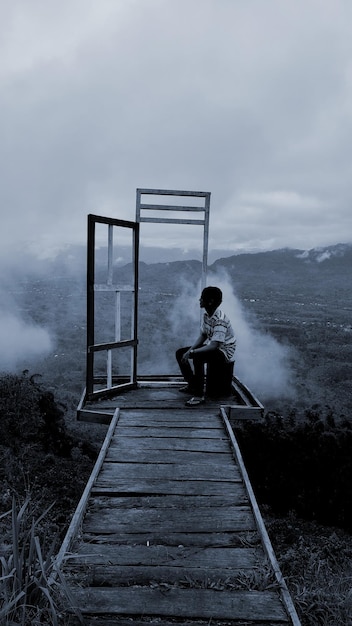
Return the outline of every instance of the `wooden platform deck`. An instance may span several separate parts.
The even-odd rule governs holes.
[[[73,601],[87,626],[140,626],[148,624],[163,626],[222,625],[260,626],[301,625],[280,571],[255,500],[226,412],[211,402],[196,409],[185,408],[177,390],[163,390],[149,394],[149,404],[140,407],[134,393],[115,400],[115,410],[101,453],[58,556],[58,563],[70,588]],[[72,624],[79,623],[73,614]]]
[[[82,421],[89,421],[110,424],[111,416],[116,407],[153,408],[159,410],[183,408],[185,399],[177,391],[185,383],[180,375],[169,375],[163,376],[155,375],[139,379],[137,389],[121,390],[118,396],[114,395],[110,398],[106,396],[96,398],[91,401],[87,400],[84,392],[77,411],[78,419]],[[226,406],[227,414],[231,423],[240,420],[255,420],[263,418],[264,407],[253,394],[235,375],[232,382],[232,395],[214,400],[207,398],[206,408],[213,408],[216,413],[220,405]]]

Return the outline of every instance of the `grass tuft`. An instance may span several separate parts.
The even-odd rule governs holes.
[[[36,519],[29,520],[29,511],[30,497],[26,498],[19,510],[13,497],[11,510],[1,517],[11,516],[11,543],[5,556],[0,557],[0,623],[4,626],[34,626],[45,623],[49,626],[57,626],[61,625],[62,610],[66,608],[67,596],[62,579],[55,571],[54,564],[54,553],[55,543],[54,541],[44,555],[38,532],[38,526],[51,507]]]

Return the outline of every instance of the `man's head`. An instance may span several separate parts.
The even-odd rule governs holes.
[[[222,291],[218,287],[212,286],[208,286],[203,289],[200,300],[201,302],[201,306],[205,308],[208,312],[208,309],[215,311],[216,308],[221,304],[222,300]]]

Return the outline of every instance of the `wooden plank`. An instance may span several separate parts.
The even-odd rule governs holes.
[[[156,388],[152,385],[136,392],[136,396],[140,395],[143,400],[160,400],[152,407],[124,407],[120,410],[127,415],[133,413],[142,416],[143,414],[158,415],[168,415],[173,413],[181,418],[188,416],[191,419],[197,419],[203,416],[210,415],[217,419],[221,418],[219,403],[208,403],[207,401],[194,409],[186,406],[184,404],[191,394],[179,393],[178,388],[163,387],[165,388]],[[176,411],[168,411],[163,404],[165,399],[172,400],[176,400],[180,401]]]
[[[122,450],[136,449],[141,450],[151,449],[156,450],[182,450],[208,452],[230,452],[231,450],[227,439],[206,439],[198,440],[195,438],[189,439],[186,437],[173,437],[170,439],[163,437],[155,438],[129,437],[125,437],[115,434],[110,445],[111,450],[116,448]]]
[[[200,212],[204,213],[205,209],[204,207],[196,206],[188,206],[172,205],[144,204],[140,204],[140,210],[150,210],[155,211],[159,210],[172,211]]]
[[[252,546],[256,541],[258,544],[256,528],[252,520],[250,528],[236,528],[232,531],[207,533],[165,532],[161,529],[149,530],[147,538],[145,532],[141,533],[107,532],[109,533],[97,532],[90,532],[84,531],[81,537],[85,543],[91,543],[124,545],[147,544],[148,541],[150,546],[154,545],[175,546],[198,546],[199,548],[208,547],[220,548],[221,547],[238,547],[250,541]]]
[[[275,592],[247,591],[229,592],[204,589],[181,589],[169,587],[151,588],[138,588],[132,587],[122,587],[117,590],[113,588],[102,588],[70,589],[75,606],[81,607],[82,613],[107,614],[169,616],[212,619],[232,619],[235,615],[237,620],[247,620],[251,623],[256,620],[263,620],[270,623],[287,623],[287,618],[283,608]]]
[[[199,569],[211,568],[221,568],[225,573],[236,568],[244,569],[255,567],[263,556],[262,550],[254,547],[215,547],[183,546],[149,545],[131,545],[91,544],[81,543],[74,554],[69,556],[67,565],[110,565],[124,566],[128,565],[135,566],[171,566],[175,568],[195,567],[195,563]]]
[[[197,510],[205,508],[210,509],[213,507],[221,509],[230,505],[239,505],[248,503],[248,499],[244,487],[242,483],[235,483],[232,488],[231,495],[227,494],[215,495],[210,496],[194,495],[185,496],[183,495],[160,495],[134,496],[130,497],[126,495],[122,497],[93,496],[90,498],[89,505],[90,510],[100,510],[100,508],[128,509],[133,508],[154,508],[158,509],[162,508],[179,510],[192,508]]]
[[[78,420],[81,421],[91,423],[96,423],[108,425],[110,424],[113,417],[113,410],[109,412],[101,410],[99,411],[94,411],[82,409],[78,414]]]
[[[153,218],[141,217],[140,222],[156,223],[179,224],[200,225],[204,225],[205,221],[204,220],[192,219],[170,218]]]
[[[250,508],[245,506],[230,506],[219,510],[214,508],[210,511],[204,508],[199,511],[193,509],[178,511],[174,509],[131,509],[123,512],[109,508],[98,511],[88,511],[85,518],[84,530],[88,532],[99,532],[106,533],[110,532],[139,533],[146,533],[147,538],[149,532],[160,529],[163,533],[184,532],[194,533],[211,532],[221,532],[253,528],[253,517]]]
[[[155,402],[153,407],[130,407],[126,406],[121,409],[121,414],[125,420],[132,419],[145,419],[154,417],[160,420],[171,420],[176,419],[200,422],[205,419],[211,419],[216,423],[222,424],[220,414],[220,409],[219,404],[202,404],[194,410],[189,407],[185,407],[185,403],[191,396],[187,394],[180,394],[175,391],[166,390],[164,391],[150,389],[143,392],[147,396],[142,400],[155,400],[159,399],[159,403]],[[176,410],[170,410],[162,404],[164,399],[173,400],[177,399],[181,401]]]
[[[154,500],[155,498],[145,497],[127,498],[133,503],[129,506],[124,506],[123,502],[124,498],[119,497],[115,498],[100,497],[94,499],[94,504],[89,507],[88,514],[97,514],[101,512],[104,516],[109,515],[115,515],[125,519],[129,514],[144,515],[152,515],[159,519],[160,523],[171,517],[176,520],[183,516],[198,514],[199,517],[212,516],[214,520],[222,516],[225,517],[230,514],[236,515],[236,511],[248,510],[248,502],[241,493],[240,502],[233,503],[228,500],[219,505],[215,504],[211,506],[207,506],[206,501],[207,497],[190,497],[190,503],[185,497],[182,501],[182,496],[157,496],[156,499],[162,502],[150,505],[149,500]],[[174,505],[178,500],[181,502],[180,506]],[[201,500],[201,504],[195,506],[195,503]],[[138,503],[134,507],[134,501]]]
[[[71,575],[75,578],[85,573],[84,578],[91,587],[138,585],[144,586],[161,584],[165,586],[177,584],[186,587],[196,587],[209,588],[214,587],[219,591],[236,588],[240,579],[251,575],[249,571],[258,567],[258,561],[252,561],[246,566],[238,565],[226,570],[222,567],[218,568],[211,566],[201,568],[190,565],[177,567],[158,565],[153,566],[143,565],[92,565],[92,563],[71,565],[70,569]]]
[[[160,426],[166,428],[187,428],[191,427],[204,428],[219,428],[223,430],[220,421],[214,419],[214,415],[198,416],[196,419],[184,416],[179,418],[174,415],[174,410],[168,414],[163,413],[143,416],[131,416],[125,415],[120,425],[122,427],[156,427]]]
[[[247,620],[242,620],[234,622],[217,622],[194,618],[178,618],[177,622],[172,618],[163,617],[161,622],[159,618],[155,618],[154,624],[158,626],[182,626],[229,626],[229,624],[239,626],[270,626],[267,621],[260,621],[250,622]],[[118,616],[111,618],[105,615],[101,616],[96,615],[92,617],[85,616],[84,622],[84,626],[146,626],[148,623],[143,617],[139,619],[137,616],[130,617],[122,616]],[[82,622],[80,622],[78,618],[73,615],[69,617],[69,620],[67,626],[82,626]],[[286,625],[288,622],[276,622],[276,626],[280,624]]]
[[[117,388],[113,388],[113,392],[115,392],[115,396],[110,402],[105,398],[99,402],[99,407],[103,410],[113,410],[118,407],[121,410],[153,410],[161,413],[166,412],[187,411],[191,419],[195,419],[197,414],[201,415],[207,413],[217,415],[221,405],[230,406],[236,406],[236,398],[226,401],[226,399],[207,400],[204,405],[201,405],[202,408],[196,407],[185,407],[185,402],[190,396],[180,395],[166,399],[152,398],[147,399],[126,395],[117,397]],[[97,405],[95,397],[91,402],[87,402],[85,408],[93,410]],[[131,394],[135,392],[131,389]]]
[[[220,492],[225,495],[232,495],[235,484],[242,481],[239,477],[232,482],[223,482],[219,480],[206,481],[204,480],[169,480],[161,479],[155,480],[143,477],[128,478],[124,477],[120,477],[118,481],[109,479],[104,481],[100,476],[92,489],[92,494],[113,494],[117,495],[130,494],[177,494],[186,496],[191,495],[216,495]]]
[[[252,407],[229,407],[229,419],[232,427],[238,425],[238,421],[263,421],[263,409]]]
[[[128,339],[120,341],[114,341],[98,344],[90,345],[88,349],[89,352],[96,352],[119,348],[130,347],[134,346],[136,340],[132,339]],[[124,385],[120,385],[122,386],[116,387],[116,389],[123,388]],[[111,388],[107,388],[107,390],[109,389]],[[129,385],[129,383],[126,384]]]
[[[105,462],[98,477],[99,482],[104,482],[108,481],[113,482],[126,478],[138,480],[142,476],[144,480],[149,479],[154,480],[158,479],[163,480],[209,480],[234,481],[240,477],[239,471],[236,466],[198,465],[196,475],[193,465],[183,465],[163,463],[156,464],[144,463],[119,463]]]
[[[180,190],[160,189],[142,188],[138,188],[137,191],[139,198],[142,194],[153,195],[158,195],[165,196],[169,195],[172,196],[176,196],[195,197],[206,198],[210,196],[210,192],[196,191]]]
[[[222,427],[222,423],[220,417],[212,411],[196,412],[188,410],[185,411],[179,408],[177,411],[173,410],[149,409],[140,410],[130,409],[125,409],[121,410],[120,424],[123,426],[130,425],[138,426],[143,425],[150,426],[153,422],[169,426],[173,423],[177,424],[185,424],[189,426],[190,422],[201,427],[207,424],[218,427]],[[186,401],[187,395],[184,399]]]
[[[219,427],[210,429],[194,427],[191,423],[189,427],[150,427],[122,427],[118,429],[118,436],[131,437],[136,437],[134,438],[143,437],[160,438],[165,437],[169,438],[176,437],[182,437],[202,439],[207,438],[224,439],[226,442],[226,436],[223,428]]]
[[[131,447],[127,450],[120,450],[117,448],[110,448],[106,458],[107,462],[145,463],[162,464],[160,463],[187,465],[192,464],[198,466],[202,464],[213,465],[219,466],[220,472],[227,462],[231,462],[232,456],[230,452],[226,453],[199,452],[193,451],[177,451],[171,450],[165,453],[165,450],[155,450],[151,449],[143,450],[137,450]]]

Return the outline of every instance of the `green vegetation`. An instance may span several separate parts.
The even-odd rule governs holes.
[[[283,574],[288,585],[303,626],[351,626],[352,604],[351,586],[352,578],[352,545],[351,536],[335,527],[324,526],[304,521],[296,516],[293,512],[282,518],[275,516],[265,506],[263,510],[266,526]]]
[[[271,506],[274,512],[281,515],[294,511],[302,518],[323,524],[338,526],[352,534],[352,511],[350,505],[352,498],[352,486],[351,482],[352,470],[352,421],[343,418],[335,419],[330,408],[326,408],[324,412],[321,407],[315,406],[298,418],[291,415],[287,420],[277,414],[267,414],[263,422],[244,425],[235,431],[251,481],[255,488],[258,501]]]
[[[70,603],[70,596],[65,582],[55,568],[54,553],[55,541],[51,540],[51,547],[43,546],[37,532],[39,527],[47,512],[45,512],[36,520],[29,515],[30,497],[27,497],[22,506],[17,510],[15,498],[13,496],[12,509],[7,513],[11,519],[10,542],[7,547],[6,553],[0,557],[0,623],[4,626],[30,626],[44,623],[48,625],[57,626],[61,623],[62,613]],[[6,513],[0,517],[5,518]]]
[[[99,435],[96,445],[92,443],[92,433],[88,433],[86,438],[78,437],[78,433],[65,422],[65,406],[56,401],[54,395],[38,382],[39,376],[30,376],[25,371],[21,376],[7,375],[0,377],[0,528],[0,623],[6,626],[35,626],[39,624],[58,624],[61,610],[67,600],[64,586],[53,570],[53,558],[61,543],[72,515],[91,472],[103,433]]]
[[[266,414],[264,423],[248,423],[236,429],[236,435],[258,501],[262,506],[266,525],[282,570],[304,625],[350,625],[352,610],[351,584],[352,578],[352,514],[350,504],[352,500],[352,487],[350,478],[352,474],[352,422],[343,418],[334,418],[331,409],[313,406],[302,415],[283,416],[273,413]]]
[[[70,420],[64,404],[56,400],[54,394],[41,383],[39,375],[29,376],[28,372],[24,372],[20,375],[9,374],[0,377],[0,478],[2,489],[0,496],[0,513],[10,509],[13,493],[24,500],[30,491],[33,500],[38,502],[38,510],[41,515],[43,509],[55,503],[49,517],[55,519],[53,531],[59,534],[72,510],[72,506],[79,498],[89,476],[104,434],[98,427],[89,430],[79,427]],[[76,472],[78,464],[80,471]]]

